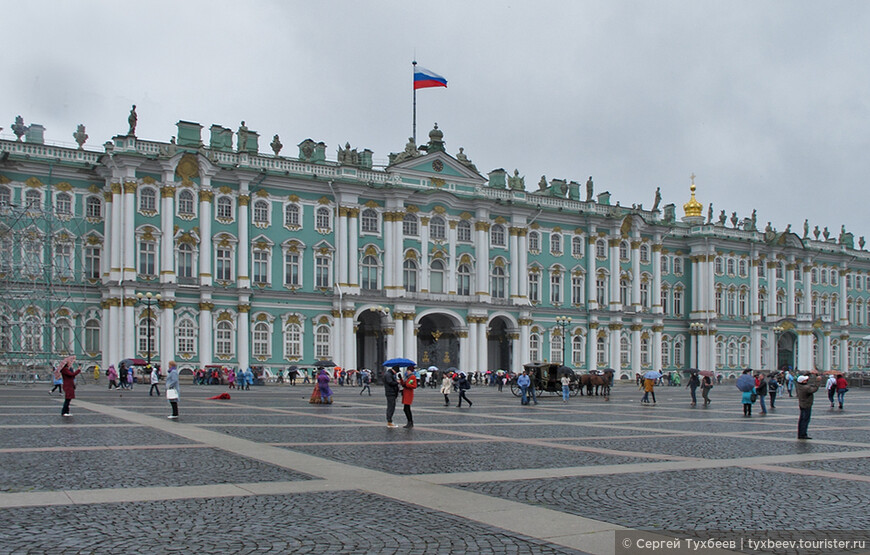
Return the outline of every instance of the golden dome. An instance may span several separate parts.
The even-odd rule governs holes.
[[[703,205],[695,199],[695,194],[696,186],[694,183],[695,174],[691,175],[692,182],[690,187],[691,197],[689,201],[683,205],[684,211],[686,217],[702,217]]]

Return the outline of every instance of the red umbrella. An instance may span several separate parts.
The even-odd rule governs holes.
[[[714,377],[714,372],[712,371],[699,371],[699,375],[701,376]]]

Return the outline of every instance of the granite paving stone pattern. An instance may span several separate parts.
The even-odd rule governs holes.
[[[0,386],[0,547],[0,553],[572,553],[616,554],[615,535],[630,530],[668,534],[682,529],[686,537],[706,531],[827,530],[849,534],[870,529],[870,389],[852,388],[843,412],[817,403],[809,429],[812,441],[796,439],[797,400],[784,398],[767,417],[742,418],[739,392],[723,385],[714,389],[712,406],[691,408],[686,388],[661,388],[655,408],[642,406],[634,383],[617,383],[610,398],[544,396],[537,405],[523,406],[509,391],[480,385],[471,389],[472,408],[445,407],[438,389],[418,389],[413,406],[415,428],[407,429],[400,404],[393,419],[400,428],[386,428],[384,388],[374,384],[372,396],[359,395],[359,387],[336,387],[333,406],[309,405],[310,386],[264,385],[240,392],[217,386],[197,387],[182,383],[179,420],[166,419],[169,409],[164,397],[148,397],[147,386],[124,392],[108,391],[103,384],[80,384],[68,419],[59,415],[62,398],[47,395],[47,384]],[[229,391],[231,400],[207,399]],[[847,549],[824,553],[857,553]]]

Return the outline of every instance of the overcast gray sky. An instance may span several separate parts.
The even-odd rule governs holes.
[[[261,135],[261,153],[278,132],[288,155],[296,156],[296,144],[307,138],[326,142],[331,160],[343,143],[373,150],[376,162],[402,150],[412,130],[412,60],[448,78],[448,88],[418,90],[418,143],[423,143],[434,122],[442,129],[451,155],[461,146],[484,175],[495,168],[518,169],[532,191],[542,175],[582,182],[592,174],[597,192],[607,190],[623,205],[651,206],[656,186],[661,187],[664,203],[676,202],[679,216],[688,197],[689,174],[695,172],[699,202],[744,217],[757,207],[759,227],[770,221],[781,231],[789,222],[799,232],[805,217],[836,235],[842,223],[857,236],[870,234],[866,218],[870,97],[870,3],[859,1],[549,1],[331,2],[186,0],[152,2],[0,0],[5,19],[0,67],[0,137],[10,138],[15,115],[46,126],[46,141],[74,145],[72,135],[78,123],[86,124],[91,149],[126,130],[130,104],[137,104],[139,138],[168,141],[180,119],[237,128],[241,120]]]

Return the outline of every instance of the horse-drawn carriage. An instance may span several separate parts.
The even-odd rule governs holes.
[[[531,387],[534,387],[536,396],[539,396],[544,393],[562,394],[562,385],[561,380],[564,375],[568,375],[571,381],[569,386],[570,394],[576,396],[580,388],[580,384],[579,375],[575,373],[573,369],[560,364],[548,363],[530,363],[523,366],[531,379]],[[511,392],[516,396],[521,396],[521,390],[517,383],[517,379],[515,376],[511,382]]]

